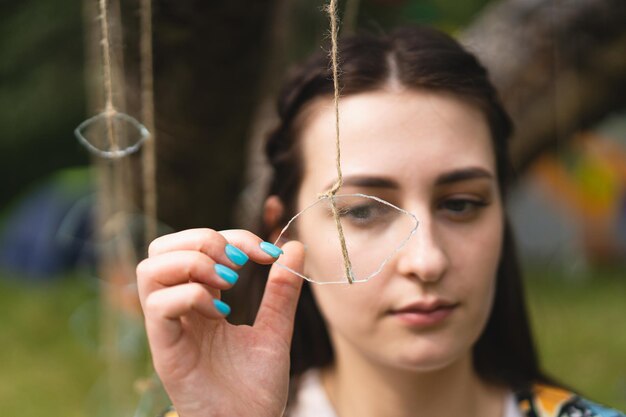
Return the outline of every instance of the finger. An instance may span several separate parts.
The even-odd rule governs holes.
[[[303,280],[299,277],[278,265],[273,265],[270,271],[267,284],[255,323],[255,327],[267,329],[281,336],[287,344],[291,343],[295,313]],[[304,258],[304,246],[299,242],[292,241],[283,246],[285,252],[281,259],[281,264],[301,273],[303,268]]]
[[[259,264],[270,264],[274,262],[283,254],[283,250],[269,242],[265,242],[259,237],[251,232],[241,229],[233,229],[218,232],[227,239],[227,241],[237,247],[250,256],[250,259]],[[266,249],[269,245],[270,249]]]
[[[221,320],[231,311],[224,303],[213,297],[204,285],[197,283],[188,283],[162,289],[151,293],[146,299],[144,306],[144,311],[147,331],[150,337],[151,343],[159,347],[167,347],[178,340],[182,331],[181,318],[195,312],[210,320]]]
[[[230,289],[238,279],[237,272],[222,264],[218,264],[206,255],[200,252],[187,250],[189,251],[182,251],[167,252],[144,260],[137,266],[137,278],[140,296],[144,298],[151,292],[164,287],[187,283],[191,281],[201,282],[212,288],[223,290]]]
[[[149,257],[155,256],[167,252],[182,250],[194,250],[204,253],[218,263],[222,264],[234,269],[238,269],[249,259],[261,264],[269,264],[275,261],[277,257],[270,255],[261,248],[262,239],[247,230],[231,230],[220,232],[206,228],[204,229],[190,229],[160,237],[154,240],[149,247]]]

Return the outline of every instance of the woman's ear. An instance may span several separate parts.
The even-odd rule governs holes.
[[[272,243],[277,240],[280,233],[281,229],[279,224],[284,212],[284,206],[279,197],[275,195],[271,195],[265,200],[263,215],[263,221],[266,227],[270,232],[269,238]]]

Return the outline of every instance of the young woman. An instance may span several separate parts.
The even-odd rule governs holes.
[[[426,28],[406,28],[381,37],[362,35],[341,41],[341,160],[344,182],[338,194],[370,194],[414,214],[420,220],[417,232],[387,262],[381,272],[366,283],[330,285],[303,284],[304,280],[276,264],[266,273],[237,284],[238,271],[248,260],[265,266],[278,262],[306,276],[326,276],[337,261],[336,248],[318,237],[325,232],[318,221],[301,221],[281,249],[271,244],[285,224],[336,181],[333,85],[327,56],[317,55],[299,68],[286,85],[279,101],[280,124],[268,139],[267,155],[274,171],[263,219],[268,233],[263,239],[243,230],[214,231],[207,229],[188,230],[158,238],[151,244],[149,257],[138,266],[139,290],[155,367],[179,416],[282,416],[286,408],[290,416],[437,416],[514,417],[623,415],[587,401],[553,381],[540,371],[527,319],[520,277],[504,205],[510,167],[506,149],[512,126],[483,68],[475,58],[445,34]],[[342,210],[342,221],[360,230],[379,227],[350,255],[355,266],[390,248],[379,243],[386,229],[375,222],[389,213],[373,205],[363,204]],[[253,297],[261,286],[264,290],[253,325],[234,325],[224,320],[231,308],[221,300],[221,292],[236,286]]]

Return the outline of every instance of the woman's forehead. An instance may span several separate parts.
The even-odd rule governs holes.
[[[424,178],[435,178],[443,171],[482,166],[485,170],[495,171],[495,162],[488,125],[482,112],[477,108],[451,95],[417,90],[391,91],[380,90],[346,97],[340,103],[340,135],[342,172],[347,175],[413,176],[417,174]],[[310,111],[301,133],[303,159],[305,166],[305,178],[322,181],[325,177],[336,178],[335,115],[332,100],[325,101],[319,100]]]

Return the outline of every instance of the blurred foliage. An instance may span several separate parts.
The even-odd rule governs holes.
[[[389,30],[397,26],[417,23],[433,25],[441,29],[452,32],[457,30],[471,22],[473,18],[490,0],[466,0],[462,2],[451,0],[339,0],[340,19],[345,23],[345,17],[344,13],[347,9],[350,1],[356,1],[358,5],[357,28],[376,33]],[[328,19],[323,9],[329,0],[297,0],[292,6],[291,16],[293,21],[297,22],[291,30],[286,49],[288,56],[287,62],[295,62],[301,60],[316,49],[324,40],[328,41],[329,26]],[[340,30],[346,29],[340,26]]]
[[[59,168],[88,163],[86,154],[73,137],[73,130],[84,116],[85,99],[83,78],[84,59],[83,48],[81,0],[26,0],[18,2],[3,2],[0,11],[0,111],[0,178],[0,207],[4,207],[9,200],[22,191],[25,186]]]
[[[403,24],[418,23],[433,25],[448,31],[454,31],[468,24],[472,19],[490,0],[466,0],[462,1],[448,0],[371,0],[362,2],[359,18],[359,26],[365,28],[389,28]]]

